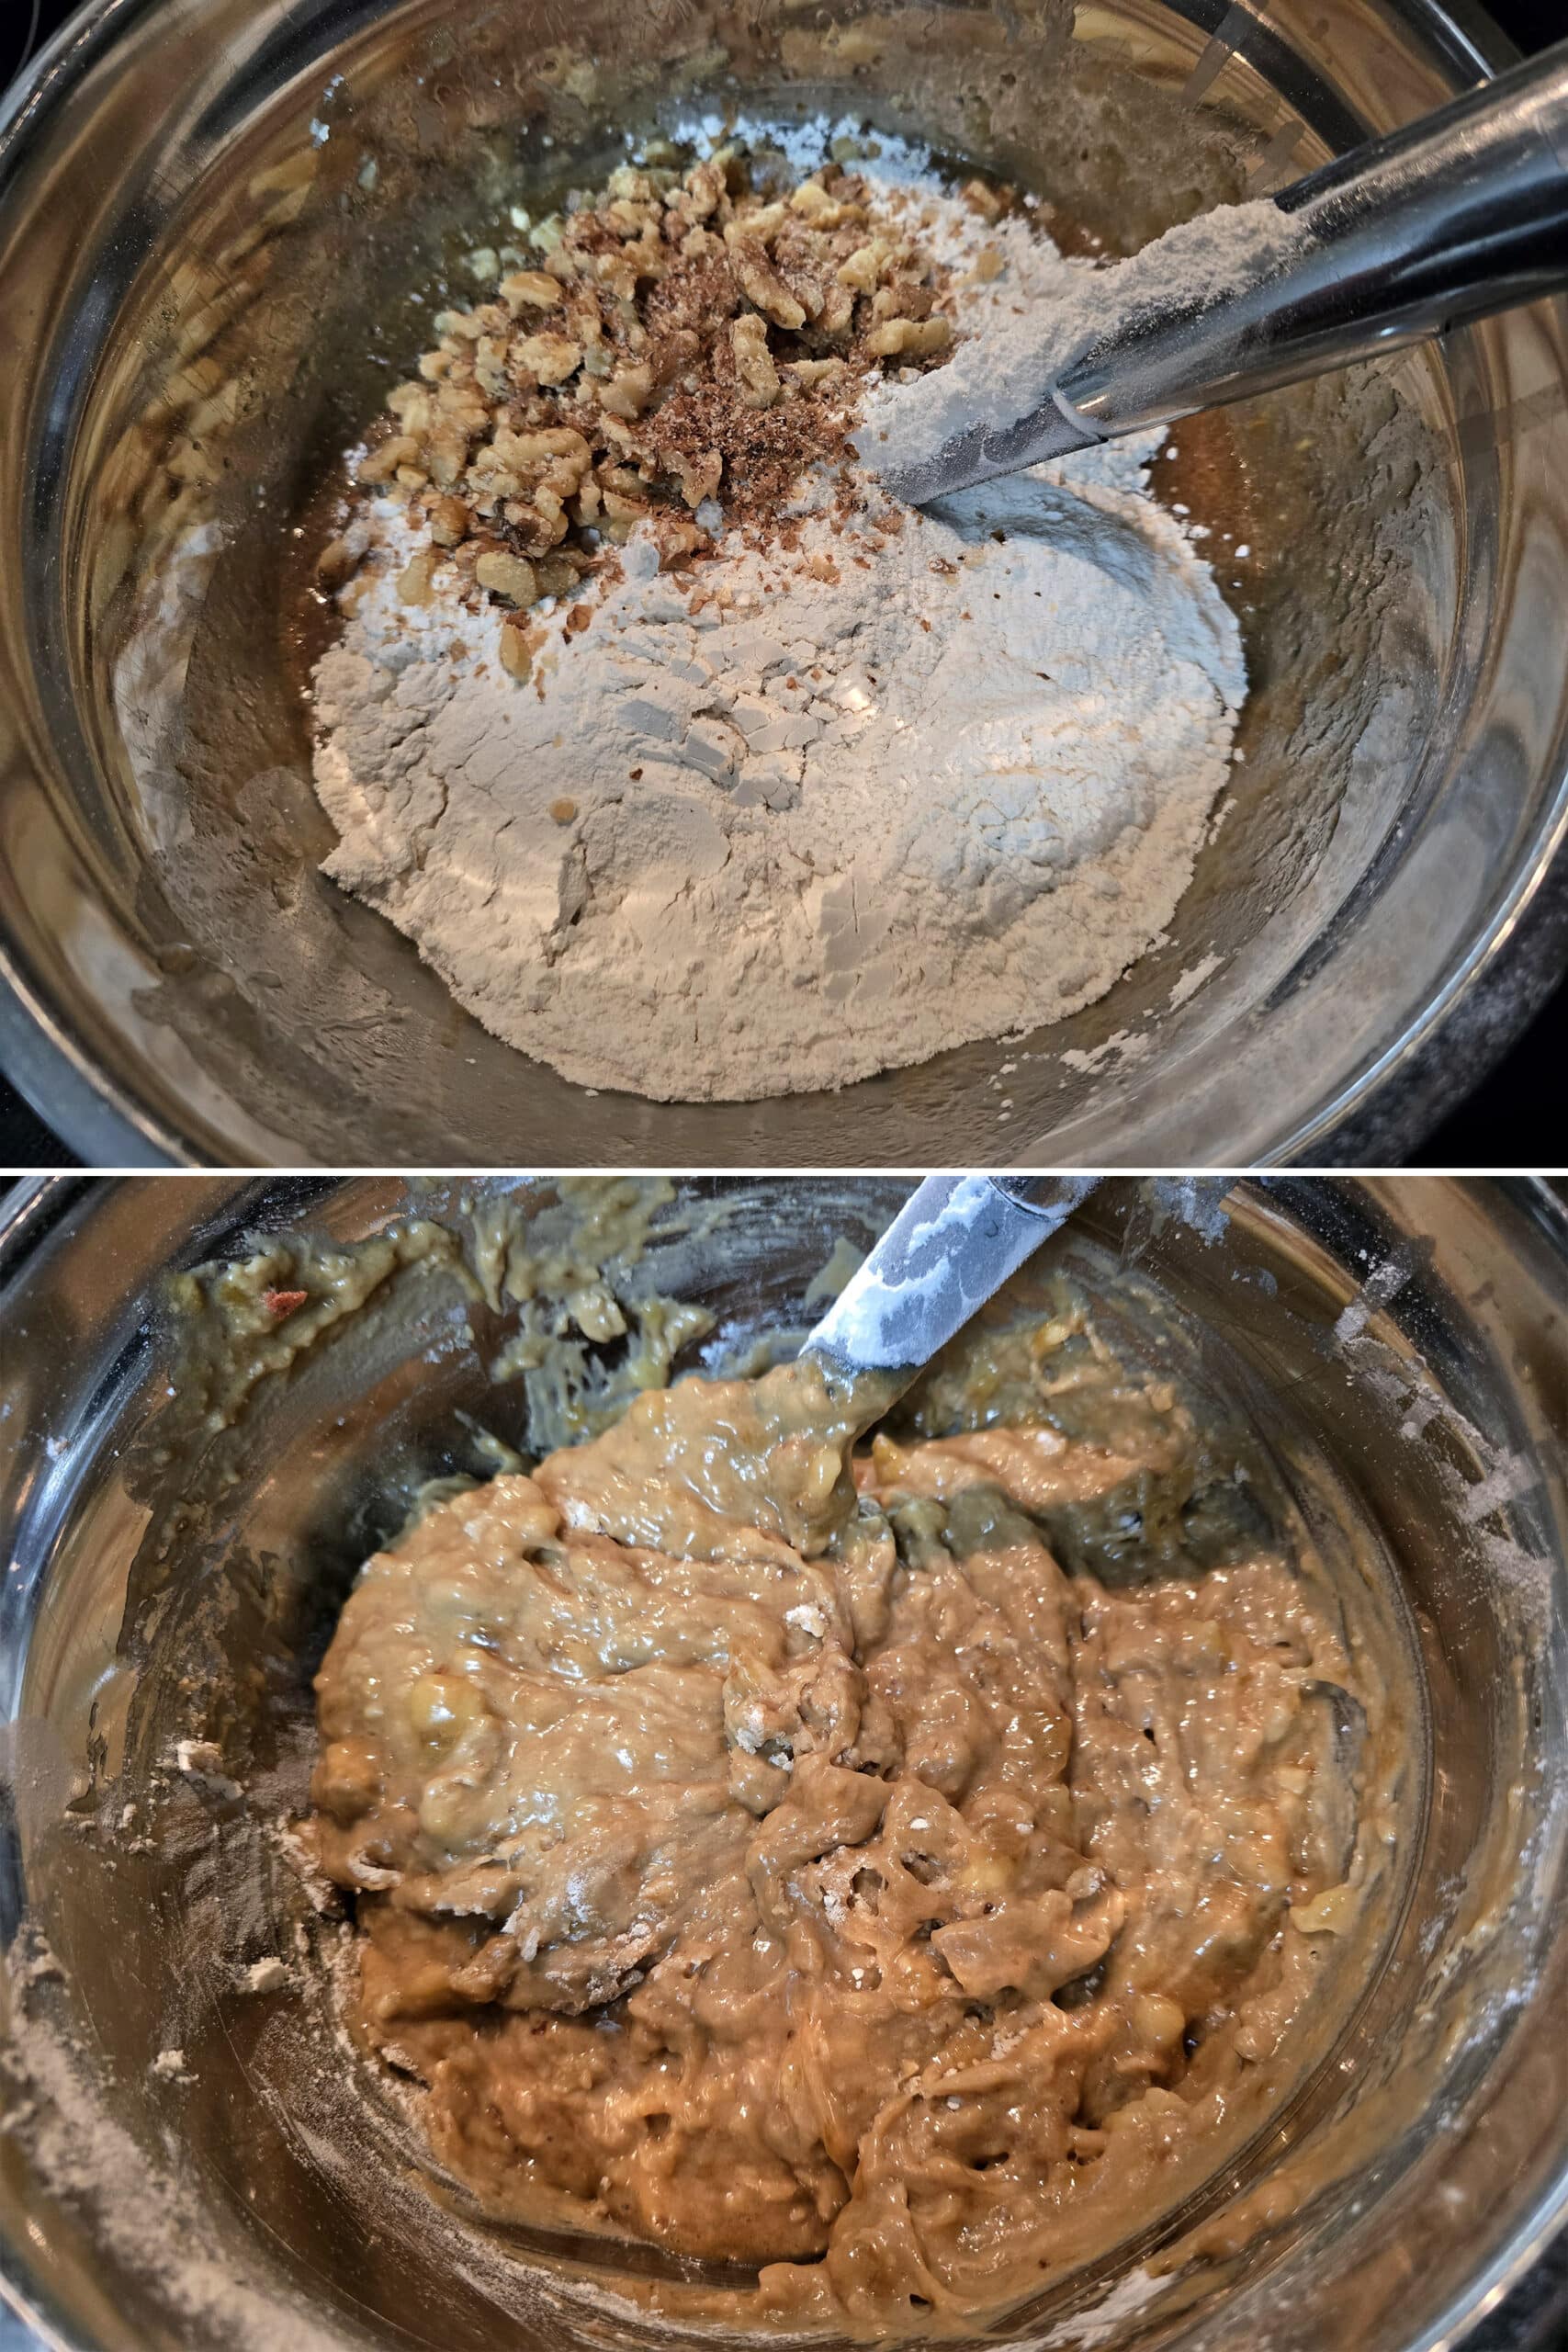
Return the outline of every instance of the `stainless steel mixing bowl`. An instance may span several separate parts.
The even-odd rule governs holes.
[[[1253,684],[1231,808],[1164,944],[1098,1004],[1018,1044],[976,1045],[845,1091],[753,1104],[660,1105],[580,1090],[486,1035],[385,922],[319,877],[332,833],[310,791],[304,710],[276,618],[298,505],[423,341],[407,288],[510,195],[602,170],[624,125],[666,119],[672,107],[817,108],[910,131],[1040,189],[1115,248],[1432,107],[1511,52],[1480,17],[1424,0],[1279,0],[1266,12],[1204,0],[940,0],[931,6],[770,0],[89,0],[0,121],[0,1060],[95,1164],[520,1165],[570,1165],[1249,1164],[1273,1158],[1393,1159],[1506,1042],[1560,965],[1568,910],[1560,852],[1568,825],[1568,330],[1561,304],[1510,315],[1412,356],[1235,413],[1258,504],[1259,571],[1244,615]],[[1393,430],[1395,395],[1429,437]]]
[[[0,2153],[0,2277],[17,2303],[81,2352],[317,2352],[365,2346],[534,2352],[695,2341],[584,2290],[635,2279],[640,2257],[494,2232],[418,2186],[418,2142],[335,2032],[325,1973],[336,1945],[270,1827],[303,1793],[310,1747],[310,1671],[352,1569],[417,1477],[463,1466],[472,1425],[523,1440],[521,1393],[486,1374],[506,1325],[439,1271],[402,1275],[222,1425],[216,1387],[169,1396],[167,1273],[306,1220],[343,1243],[380,1232],[412,1205],[396,1180],[242,1183],[194,1177],[151,1182],[46,1179],[0,1226],[0,1655],[9,1794],[0,1859],[9,2023]],[[1365,1522],[1396,1560],[1387,1642],[1416,1661],[1408,1815],[1381,1950],[1339,2033],[1286,2109],[1205,2190],[985,2341],[1212,2352],[1432,2352],[1488,2310],[1568,2209],[1568,1214],[1541,1185],[1278,1180],[1233,1195],[1225,1229],[1174,1194],[1109,1184],[1061,1244],[1093,1283],[1114,1292],[1131,1268],[1177,1303],[1211,1376],[1299,1466],[1320,1541]],[[676,1205],[720,1204],[718,1222],[654,1248],[647,1278],[714,1309],[708,1361],[802,1317],[806,1287],[840,1235],[863,1245],[903,1197],[896,1180],[689,1180]],[[1129,2268],[1291,2161],[1313,2165],[1311,2190],[1258,2233],[1157,2280]],[[294,1981],[265,1998],[243,1991],[245,1967],[281,1951]],[[424,1188],[418,1213],[461,1220],[456,1189]],[[210,1743],[187,1774],[164,1769],[180,1737]],[[539,1182],[518,1193],[529,1216],[550,1196]]]

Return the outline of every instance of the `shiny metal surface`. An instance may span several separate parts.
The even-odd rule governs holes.
[[[799,9],[688,0],[632,11],[599,0],[90,0],[0,123],[0,1059],[90,1161],[383,1165],[1196,1165],[1309,1153],[1394,1154],[1524,1020],[1559,965],[1568,914],[1558,854],[1567,835],[1568,343],[1561,305],[1537,304],[1383,364],[1434,436],[1419,466],[1389,439],[1390,390],[1376,371],[1231,410],[1266,516],[1244,627],[1253,685],[1229,812],[1161,946],[1097,1005],[1016,1044],[972,1046],[834,1094],[683,1107],[582,1092],[486,1035],[382,920],[320,879],[331,832],[311,791],[298,669],[275,628],[299,501],[385,394],[391,357],[422,347],[406,288],[486,216],[484,192],[602,169],[605,122],[654,118],[678,103],[832,108],[931,138],[1041,190],[1113,250],[1245,188],[1265,157],[1297,172],[1432,109],[1506,51],[1425,0],[1279,0],[1264,17],[1160,0]]]
[[[353,1566],[419,1476],[467,1464],[464,1415],[503,1438],[525,1439],[518,1392],[488,1376],[505,1319],[420,1279],[336,1329],[291,1379],[262,1384],[232,1428],[170,1435],[164,1274],[302,1221],[349,1243],[407,1214],[412,1195],[394,1179],[253,1183],[191,1177],[152,1185],[48,1179],[1,1229],[0,1682],[11,1805],[0,1840],[0,1927],[11,1952],[0,2170],[0,2274],[6,2292],[72,2352],[340,2352],[344,2346],[615,2352],[660,2340],[625,2311],[520,2289],[515,2257],[547,2258],[432,2202],[401,2173],[417,2151],[337,2041],[318,1987],[332,1939],[266,1830],[303,1793],[313,1660]],[[1419,1826],[1393,1859],[1409,1901],[1348,2030],[1292,2109],[1206,2202],[1295,2154],[1323,2155],[1315,2191],[1245,2250],[1183,2271],[1092,2340],[1138,2352],[1437,2352],[1492,2306],[1568,2211],[1568,1216],[1545,1186],[1427,1179],[1244,1183],[1215,1241],[1161,1196],[1108,1182],[1055,1242],[1098,1283],[1134,1266],[1181,1307],[1214,1379],[1330,1483],[1303,1489],[1319,1540],[1334,1540],[1336,1496],[1393,1547],[1424,1694],[1409,1736],[1418,1760]],[[765,1322],[803,1323],[806,1288],[840,1235],[863,1246],[897,1210],[906,1180],[684,1181],[684,1200],[729,1212],[684,1270],[720,1320],[711,1349],[748,1348]],[[33,2035],[74,2028],[88,2090],[63,2139],[39,2135]],[[1094,2304],[1158,2229],[999,2335],[1033,2342]],[[159,1776],[175,1738],[215,1737],[245,1800]],[[262,2002],[236,1990],[238,1970],[267,1950],[290,1956],[294,1987]],[[40,1923],[62,1973],[28,1976],[24,1911]],[[130,1799],[146,1849],[94,1830]],[[187,2083],[147,2071],[172,2042],[186,2053]],[[421,1214],[455,1214],[458,1187],[421,1192]],[[213,1909],[213,1883],[249,1890],[231,1913]],[[660,1280],[678,1272],[679,1239],[660,1245]],[[173,2257],[200,2252],[198,2293]],[[130,2136],[95,2156],[106,2120]]]
[[[1098,1179],[1053,1176],[1005,1181],[961,1174],[926,1177],[917,1188],[804,1341],[803,1351],[819,1355],[840,1377],[897,1374],[905,1387],[971,1317],[1080,1206]],[[873,1416],[885,1410],[893,1392],[883,1376],[873,1384]]]
[[[1020,468],[1262,393],[1436,334],[1568,288],[1568,42],[1563,42],[1425,118],[1325,165],[1271,199],[1312,232],[1310,249],[1220,300],[1138,317],[1075,362],[1028,416],[970,427],[919,468],[887,470],[888,485],[909,502],[921,504]]]

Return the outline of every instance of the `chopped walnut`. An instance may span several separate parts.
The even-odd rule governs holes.
[[[904,318],[889,320],[873,329],[865,339],[865,347],[874,356],[929,356],[945,348],[951,337],[951,322],[940,314],[921,322]]]
[[[436,396],[428,382],[400,384],[388,397],[387,406],[399,419],[407,434],[416,436],[429,430],[434,419]]]
[[[659,548],[661,570],[669,569],[692,553],[707,548],[712,544],[706,533],[694,523],[667,510],[651,514],[649,526]]]
[[[605,490],[603,499],[606,536],[615,542],[624,544],[637,525],[648,517],[653,510],[646,499],[630,498],[615,491]]]
[[[805,471],[845,454],[856,376],[887,367],[905,372],[942,361],[953,327],[937,307],[952,280],[895,208],[835,162],[793,187],[754,187],[744,154],[727,146],[674,178],[671,155],[616,168],[600,197],[543,221],[513,217],[534,250],[525,266],[509,239],[474,248],[479,299],[434,314],[435,345],[389,396],[384,426],[357,469],[361,484],[402,497],[431,542],[400,575],[399,593],[423,602],[437,554],[454,554],[453,581],[502,599],[516,613],[558,598],[579,616],[581,584],[640,526],[654,530],[663,564],[696,560],[712,543],[692,518],[710,500],[752,526],[781,516]],[[319,578],[345,603],[355,592],[347,541],[322,551]],[[502,633],[502,660],[511,675],[529,676],[536,647],[511,622]],[[1011,198],[984,194],[998,218]],[[976,275],[992,269],[987,246]]]
[[[859,247],[840,265],[836,273],[838,283],[854,292],[870,295],[876,286],[886,264],[892,258],[893,247],[887,240],[878,237]]]
[[[314,574],[318,585],[330,593],[338,589],[348,580],[357,566],[358,558],[348,539],[338,536],[327,544],[316,560]]]
[[[969,208],[986,220],[994,222],[1001,218],[1008,206],[1008,196],[992,188],[977,178],[965,183],[961,192],[963,199]]]
[[[431,477],[441,489],[449,490],[457,484],[468,461],[470,445],[468,433],[454,422],[444,420],[428,435],[424,444],[424,457]]]
[[[775,238],[788,217],[788,208],[781,201],[740,214],[725,224],[723,232],[725,243],[737,248],[745,241],[754,241],[765,247]]]
[[[427,510],[433,541],[439,547],[449,548],[460,546],[468,535],[469,525],[468,509],[461,499],[449,495],[439,495],[431,501]]]
[[[708,499],[716,497],[722,479],[724,459],[720,451],[711,448],[694,458],[679,458],[675,461],[683,501],[694,511]]]
[[[826,339],[835,341],[847,339],[852,331],[854,302],[851,289],[835,282],[824,289],[823,306],[815,323],[818,334]]]
[[[806,389],[810,390],[822,383],[844,380],[848,373],[847,362],[837,356],[815,360],[800,360],[785,363],[787,371]]]
[[[498,428],[497,442],[511,461],[524,467],[565,465],[572,480],[580,480],[592,464],[592,450],[584,435],[573,426],[558,426],[514,434],[504,427]]]
[[[513,318],[528,308],[547,309],[559,305],[563,299],[563,288],[559,280],[547,272],[536,270],[525,270],[513,273],[502,279],[498,290]]]
[[[356,479],[362,485],[372,486],[382,484],[394,477],[399,466],[416,461],[421,454],[421,445],[415,437],[407,434],[390,436],[362,461],[357,470]]]
[[[504,551],[491,551],[480,555],[476,563],[474,576],[479,586],[505,597],[516,607],[526,607],[537,601],[538,588],[534,566],[525,558]]]
[[[724,171],[712,161],[694,165],[686,176],[684,213],[694,221],[705,220],[713,212],[725,194]]]
[[[422,606],[431,603],[433,576],[436,557],[434,548],[425,548],[417,551],[400,573],[396,584],[396,590],[400,602],[409,606]]]
[[[437,313],[434,320],[435,330],[438,335],[475,341],[488,330],[479,313],[468,313],[448,310]]]
[[[639,363],[617,370],[600,389],[599,397],[602,406],[614,414],[629,421],[640,414],[652,390],[652,368],[646,363]]]
[[[795,190],[790,201],[791,211],[805,218],[814,229],[826,232],[863,224],[867,216],[863,204],[833,195],[817,179],[806,181]],[[858,187],[859,182],[845,182],[844,187]]]
[[[732,321],[730,331],[737,377],[741,388],[741,398],[748,407],[760,409],[768,407],[779,397],[780,379],[768,345],[766,329],[761,318],[750,312]]]
[[[540,639],[536,628],[521,626],[514,618],[508,620],[502,629],[500,642],[500,659],[503,669],[519,683],[525,682],[531,676],[533,657]]]
[[[565,538],[570,524],[562,497],[547,482],[540,482],[535,489],[531,501],[508,501],[504,518],[515,527],[530,555],[543,555]]]
[[[509,355],[523,368],[535,376],[541,385],[552,386],[561,383],[576,372],[582,363],[582,347],[561,334],[545,332],[520,338],[511,346]]]
[[[735,274],[748,298],[776,324],[787,330],[795,330],[806,324],[807,310],[759,248],[754,252],[750,239],[735,247],[732,263]]]
[[[900,279],[878,288],[872,300],[872,319],[876,324],[894,318],[905,317],[917,321],[926,319],[931,313],[935,300],[931,289]]]

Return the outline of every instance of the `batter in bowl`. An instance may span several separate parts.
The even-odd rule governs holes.
[[[645,2239],[682,2256],[756,2267],[755,2288],[715,2290],[726,2315],[866,2334],[959,2328],[1159,2217],[1279,2105],[1320,2042],[1337,1963],[1377,1875],[1380,1835],[1361,1759],[1384,1717],[1381,1682],[1310,1545],[1278,1534],[1177,1382],[1124,1356],[1065,1280],[1050,1313],[981,1331],[864,1445],[813,1365],[647,1393],[603,1435],[435,1504],[363,1570],[321,1671],[313,1841],[325,1870],[356,1898],[360,1970],[354,2023],[368,2048],[417,2082],[433,2154],[495,2213]]]

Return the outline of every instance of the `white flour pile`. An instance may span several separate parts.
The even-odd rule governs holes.
[[[317,790],[342,839],[324,870],[395,922],[487,1028],[577,1081],[664,1099],[748,1098],[829,1086],[1059,1017],[1103,994],[1169,922],[1224,776],[1246,680],[1237,629],[1204,560],[1145,489],[1146,440],[999,481],[892,529],[833,513],[826,479],[793,548],[749,547],[736,531],[691,572],[664,572],[646,531],[636,533],[588,625],[540,605],[544,643],[524,684],[501,667],[501,613],[448,601],[400,605],[394,579],[418,540],[391,501],[368,511],[386,554],[316,675]],[[993,225],[928,185],[911,193],[928,244],[967,274],[958,280],[960,330],[1077,300],[1089,281],[1020,217]],[[968,375],[965,345],[944,368],[875,390],[866,422],[874,432],[925,432]]]
[[[1094,272],[1056,255],[1017,217],[998,222],[991,236],[1009,266],[998,280],[969,291],[967,334],[946,365],[909,385],[874,388],[855,444],[870,465],[901,472],[930,461],[979,419],[997,430],[1038,408],[1048,388],[1116,324],[1119,329],[1179,306],[1201,306],[1276,269],[1310,240],[1307,230],[1267,198],[1243,205],[1225,206],[1179,225],[1124,261]],[[1021,283],[1032,298],[1021,305],[1016,296]]]

